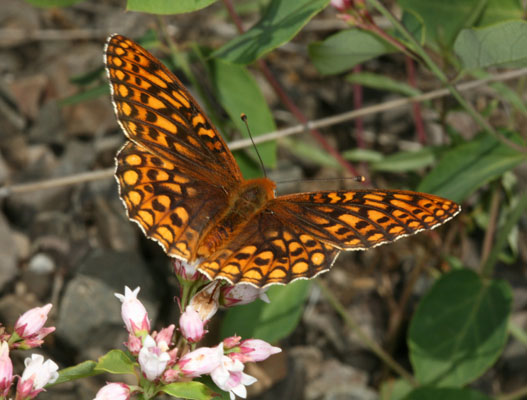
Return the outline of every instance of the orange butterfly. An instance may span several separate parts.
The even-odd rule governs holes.
[[[387,190],[326,191],[274,197],[275,183],[267,178],[245,180],[232,154],[214,126],[179,80],[157,59],[136,43],[120,35],[111,35],[107,41],[105,59],[117,119],[128,139],[117,155],[116,175],[121,196],[130,218],[140,226],[147,237],[157,241],[169,255],[197,265],[198,270],[211,279],[224,279],[231,283],[245,282],[257,287],[287,283],[297,279],[314,277],[330,268],[341,250],[365,250],[443,224],[460,212],[460,206],[451,201],[432,195],[409,191]]]

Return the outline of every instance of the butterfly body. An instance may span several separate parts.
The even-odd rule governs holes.
[[[267,178],[257,178],[243,181],[238,188],[238,190],[230,194],[227,207],[225,207],[223,214],[212,218],[210,226],[203,233],[203,237],[198,246],[197,258],[202,258],[209,257],[218,251],[244,228],[246,224],[251,223],[253,216],[261,212],[271,199],[275,198],[274,191],[275,186],[274,182]],[[192,257],[192,262],[197,257]]]
[[[158,242],[168,255],[196,264],[199,271],[211,279],[224,279],[233,284],[241,282],[260,287],[311,278],[330,269],[341,250],[364,250],[441,225],[459,213],[461,208],[454,202],[434,195],[409,191],[373,189],[301,193],[275,197],[275,183],[266,178],[245,180],[232,154],[212,123],[175,75],[151,54],[131,40],[119,35],[111,35],[105,49],[105,61],[112,94],[112,100],[118,121],[128,139],[117,155],[116,177],[119,185],[119,193],[130,219],[138,224],[146,236]]]

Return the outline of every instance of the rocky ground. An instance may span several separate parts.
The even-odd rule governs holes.
[[[121,348],[125,336],[115,292],[122,292],[124,285],[141,287],[141,297],[157,327],[177,320],[179,311],[172,298],[178,291],[166,257],[159,246],[145,239],[135,224],[129,222],[117,194],[117,184],[111,177],[92,182],[5,196],[0,201],[0,322],[9,327],[26,309],[52,302],[54,307],[49,321],[57,328],[40,351],[64,367],[99,356],[111,348]],[[116,150],[124,143],[107,94],[71,105],[61,103],[81,89],[71,79],[101,69],[104,38],[113,31],[136,38],[157,26],[157,17],[124,11],[123,1],[87,1],[66,9],[38,9],[20,0],[2,0],[0,7],[0,184],[4,186],[111,168]],[[363,253],[342,255],[330,273],[322,277],[367,333],[380,343],[408,368],[405,330],[415,304],[433,281],[422,269],[447,267],[439,261],[442,254],[454,254],[469,266],[478,266],[482,232],[455,241],[467,219],[461,216],[443,228]],[[356,339],[315,287],[310,296],[302,321],[292,336],[280,344],[285,352],[248,372],[261,379],[251,390],[253,399],[378,399],[379,383],[390,377],[390,371]],[[310,120],[352,109],[351,87],[342,77],[322,78],[307,60],[305,45],[312,40],[323,38],[343,27],[330,9],[307,26],[297,39],[269,56],[269,65],[290,96]],[[225,19],[220,3],[202,12],[166,19],[172,35],[183,46],[194,41],[214,47],[236,34],[232,24]],[[415,139],[411,114],[404,108],[365,119],[365,137],[368,148],[387,153],[411,147]],[[488,393],[516,388],[526,379],[516,372],[525,366],[525,348],[511,344],[493,369],[473,385]],[[521,326],[527,326],[526,259],[495,269],[514,285],[514,320]],[[301,176],[332,178],[341,176],[332,169],[318,167],[311,162],[293,156],[285,145],[280,148],[281,168],[277,179]],[[38,397],[44,399],[90,399],[105,379],[99,377],[64,385]],[[351,124],[343,124],[323,131],[341,151],[355,147]],[[256,73],[280,126],[295,124],[263,79]],[[404,59],[395,57],[369,63],[367,69],[403,77]],[[408,187],[407,176],[380,173],[371,177],[376,187]],[[433,141],[439,134],[435,112],[427,108],[424,117]],[[456,114],[451,121],[469,134],[476,129],[464,114]],[[288,191],[320,190],[320,182],[299,182]],[[365,105],[389,99],[376,92],[365,91]],[[413,289],[403,303],[402,296],[409,280],[414,280]],[[16,371],[20,372],[25,354],[18,353]],[[91,85],[99,85],[105,78],[102,73]],[[324,188],[335,187],[335,181],[329,181]]]

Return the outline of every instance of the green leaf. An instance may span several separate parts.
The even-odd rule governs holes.
[[[259,87],[251,75],[245,67],[226,63],[220,60],[214,59],[209,64],[209,69],[218,99],[229,115],[236,128],[243,136],[248,137],[246,126],[240,118],[242,113],[246,113],[251,131],[254,137],[266,133],[271,132],[276,130],[276,126],[271,112]],[[276,141],[258,144],[258,150],[266,167],[274,168],[276,164]],[[255,152],[253,159],[258,160]]]
[[[430,45],[437,50],[450,48],[461,29],[472,26],[475,20],[479,17],[487,0],[453,0],[433,1],[411,0],[399,0],[398,4],[406,11],[417,14],[423,22],[426,32],[426,43]]]
[[[405,172],[418,170],[431,165],[435,162],[437,149],[431,147],[427,147],[416,151],[406,151],[400,152],[384,157],[382,160],[374,162],[370,165],[370,168],[376,171],[399,172]]]
[[[165,385],[159,390],[171,396],[180,398],[184,399],[201,400],[206,400],[214,398],[214,392],[204,384],[200,382],[194,381],[189,382],[178,382]]]
[[[109,95],[110,91],[109,85],[106,83],[83,91],[62,99],[59,101],[59,105],[63,106],[76,104],[97,98],[98,98],[104,95]]]
[[[321,42],[314,42],[309,45],[308,49],[310,58],[321,74],[334,74],[350,70],[354,66],[384,54],[390,53],[396,51],[394,47],[379,37],[369,32],[363,31],[357,29],[343,30]]]
[[[474,390],[466,388],[462,389],[454,388],[432,388],[422,387],[414,390],[407,396],[403,400],[476,400],[491,400],[490,398],[483,394]]]
[[[305,140],[301,140],[289,138],[281,138],[281,144],[283,145],[293,154],[298,157],[319,165],[335,168],[340,168],[340,164],[336,161],[334,157],[325,151],[319,146]]]
[[[135,361],[129,357],[126,353],[120,350],[112,350],[107,353],[99,358],[95,369],[98,373],[102,371],[111,373],[116,374],[133,374],[135,371]]]
[[[386,381],[381,384],[380,395],[380,400],[399,400],[403,399],[406,395],[412,391],[413,387],[410,383],[402,379]]]
[[[268,304],[258,301],[245,305],[233,307],[229,309],[222,323],[221,334],[223,338],[236,334],[246,338],[257,338],[273,343],[287,336],[295,329],[302,315],[305,300],[308,294],[311,282],[307,280],[301,280],[285,286],[273,286],[268,292],[271,302]]]
[[[272,0],[260,21],[249,30],[243,34],[230,41],[212,54],[213,56],[235,64],[249,64],[268,52],[292,39],[300,30],[311,19],[319,12],[327,6],[330,0],[298,0],[292,1]]]
[[[524,10],[521,1],[515,0],[487,0],[487,3],[480,18],[477,23],[478,26],[484,26],[500,22],[507,20],[520,19],[524,18]]]
[[[423,180],[418,187],[418,191],[436,194],[450,199],[454,201],[460,202],[478,188],[509,170],[525,160],[525,155],[509,147],[488,134],[482,133],[471,141],[459,145],[446,152],[437,165]],[[502,134],[517,143],[521,143],[521,139],[518,134],[510,132]]]
[[[177,14],[195,11],[207,7],[217,0],[138,0],[127,0],[127,10],[130,11],[144,12],[154,14]]]
[[[422,47],[425,43],[426,31],[422,18],[411,10],[403,10],[403,14],[401,20],[402,24],[406,29],[415,39]],[[400,32],[397,29],[394,33],[394,36],[401,41],[405,42],[406,40]]]
[[[57,380],[53,383],[45,386],[47,388],[62,383],[75,380],[77,379],[100,374],[103,371],[96,371],[95,368],[97,364],[95,361],[89,360],[76,365],[71,367],[65,368],[59,371],[59,376]]]
[[[86,85],[93,82],[104,74],[104,67],[105,66],[101,65],[92,70],[80,75],[75,76],[70,78],[70,82],[77,85]]]
[[[465,69],[469,69],[486,68],[491,66],[522,67],[527,66],[527,48],[525,45],[527,38],[527,22],[523,21],[508,21],[482,28],[463,29],[456,40],[454,47],[454,51],[460,59]]]
[[[383,160],[383,154],[377,151],[367,149],[363,149],[355,148],[355,149],[344,151],[341,155],[347,160],[358,162],[377,162]]]
[[[25,0],[29,3],[35,6],[44,8],[59,7],[67,7],[76,4],[83,0]]]
[[[471,270],[464,269],[450,272],[439,279],[420,303],[409,327],[408,341],[411,362],[414,368],[416,378],[422,384],[432,384],[436,386],[462,386],[482,375],[499,357],[507,339],[507,325],[511,310],[512,294],[510,287],[506,282],[484,280]]]
[[[386,76],[367,72],[363,72],[359,73],[352,73],[345,78],[348,82],[379,90],[397,93],[407,96],[415,96],[420,94],[421,92],[408,84],[393,79]]]

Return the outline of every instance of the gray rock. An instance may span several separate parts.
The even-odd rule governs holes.
[[[68,344],[79,351],[79,361],[99,356],[113,348],[122,348],[122,343],[127,339],[127,333],[121,318],[120,307],[121,303],[113,293],[123,293],[125,284],[132,289],[138,286],[142,287],[138,297],[147,309],[151,321],[156,320],[159,301],[159,285],[155,285],[154,281],[146,265],[137,254],[125,252],[110,252],[96,251],[88,257],[80,267],[78,275],[68,283],[61,303],[57,328],[57,335]]]
[[[0,213],[0,286],[1,291],[7,283],[14,279],[17,273],[17,250],[8,224],[3,214]]]

